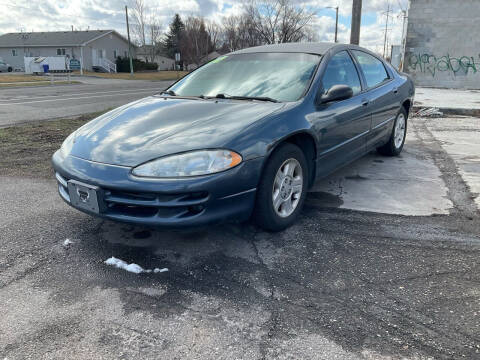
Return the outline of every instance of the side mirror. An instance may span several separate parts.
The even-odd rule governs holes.
[[[335,101],[339,101],[348,99],[352,97],[353,97],[353,92],[352,88],[346,85],[333,85],[325,94],[321,94],[319,98],[319,102],[320,104],[324,104]]]

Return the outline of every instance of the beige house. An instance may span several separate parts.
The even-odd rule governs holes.
[[[146,62],[153,62],[158,64],[158,70],[174,70],[175,66],[175,60],[167,57],[162,54],[157,50],[153,49],[152,45],[142,46],[137,48],[136,55],[137,58]]]

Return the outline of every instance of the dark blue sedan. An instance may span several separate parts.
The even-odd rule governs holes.
[[[264,229],[277,232],[291,225],[299,215],[309,187],[318,179],[376,149],[384,155],[395,156],[402,151],[406,133],[408,115],[413,102],[414,86],[410,78],[368,50],[356,46],[324,43],[270,45],[246,49],[222,56],[197,69],[161,93],[123,106],[94,119],[70,135],[52,158],[60,195],[68,204],[89,214],[113,220],[152,226],[179,227],[203,225],[225,220],[243,221],[251,218]]]

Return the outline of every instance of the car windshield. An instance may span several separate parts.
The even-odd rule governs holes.
[[[221,56],[212,61],[185,77],[169,89],[170,94],[185,96],[228,97],[251,97],[269,99],[280,101],[297,101],[303,94],[309,84],[321,56],[303,53],[250,53],[225,56]]]

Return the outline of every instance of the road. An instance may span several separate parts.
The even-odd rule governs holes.
[[[167,87],[172,81],[161,81],[157,82],[147,81],[92,78],[82,78],[83,84],[36,86],[13,88],[0,88],[0,127],[31,121],[74,116],[110,109],[155,93]]]
[[[480,355],[480,220],[479,212],[480,170],[479,118],[445,118],[412,120],[404,153],[399,158],[387,158],[372,154],[315,185],[307,198],[306,207],[296,225],[279,234],[265,233],[249,224],[226,224],[188,232],[155,231],[92,218],[70,208],[59,199],[54,180],[0,176],[0,308],[0,359],[87,359],[361,359],[478,359]],[[170,269],[162,273],[133,274],[104,264],[111,255],[151,270],[156,267]],[[66,238],[73,243],[64,247]]]

